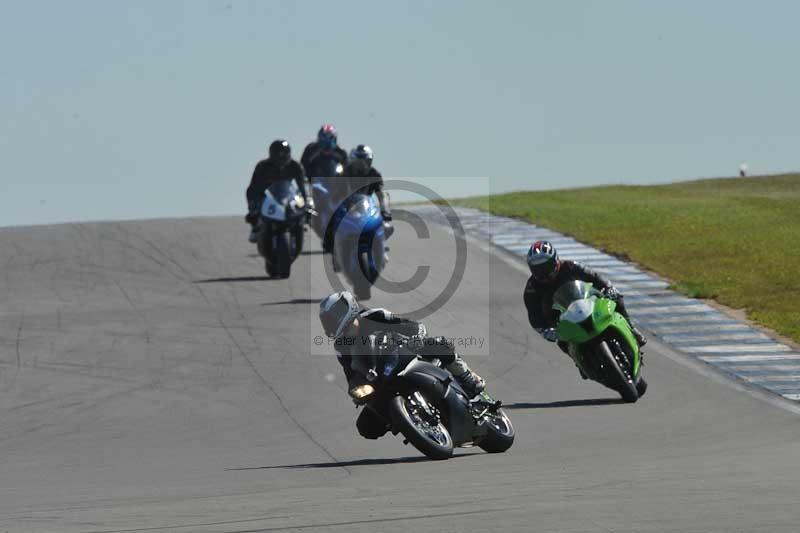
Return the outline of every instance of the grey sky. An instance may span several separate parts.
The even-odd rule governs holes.
[[[342,145],[369,142],[376,150],[376,166],[390,176],[490,176],[492,190],[563,187],[605,183],[642,183],[681,178],[734,174],[742,160],[755,172],[781,171],[800,167],[798,123],[800,2],[669,1],[540,2],[526,1],[184,1],[0,1],[0,225],[75,220],[240,213],[244,207],[243,191],[253,166],[273,137],[288,137],[298,154],[323,121],[337,125]],[[479,180],[426,180],[445,196],[484,192]]]

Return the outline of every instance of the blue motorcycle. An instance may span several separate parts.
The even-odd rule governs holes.
[[[386,264],[386,237],[383,218],[377,199],[374,195],[357,191],[346,199],[336,210],[331,218],[334,230],[333,258],[336,269],[342,271],[352,286],[355,296],[361,300],[370,299],[371,289]]]

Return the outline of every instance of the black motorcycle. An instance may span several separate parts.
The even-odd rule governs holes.
[[[332,155],[320,154],[313,162],[311,168],[307,169],[313,200],[319,215],[311,220],[311,227],[323,242],[328,248],[334,227],[328,228],[334,213],[347,196],[346,184],[342,179],[344,168],[337,158]]]
[[[384,424],[385,432],[402,433],[405,438],[404,443],[410,443],[429,458],[439,460],[452,457],[454,447],[469,447],[476,445],[490,453],[504,452],[513,445],[515,433],[509,418],[501,408],[501,402],[496,401],[485,392],[473,397],[466,393],[452,375],[436,360],[430,361],[424,360],[407,348],[408,339],[383,334],[376,336],[378,348],[371,355],[353,356],[351,366],[356,373],[365,378],[365,382],[351,389],[350,394],[356,404],[371,411],[370,415]]]

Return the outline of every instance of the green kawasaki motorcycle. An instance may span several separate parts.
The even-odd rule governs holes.
[[[556,333],[559,341],[565,345],[568,353],[585,376],[619,393],[626,402],[636,402],[645,392],[647,384],[641,375],[641,354],[628,322],[616,309],[616,302],[607,298],[590,283],[576,280],[561,285],[553,295],[553,309],[560,313]]]

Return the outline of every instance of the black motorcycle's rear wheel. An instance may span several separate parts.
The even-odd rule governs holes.
[[[412,394],[404,396],[398,395],[391,399],[389,411],[394,428],[402,433],[409,442],[430,459],[441,460],[451,458],[453,451],[453,443],[449,432],[438,416],[430,416],[413,398]]]
[[[499,453],[504,452],[512,446],[515,436],[515,431],[508,417],[502,409],[498,409],[494,414],[486,416],[485,421],[487,433],[477,445],[488,453]]]

